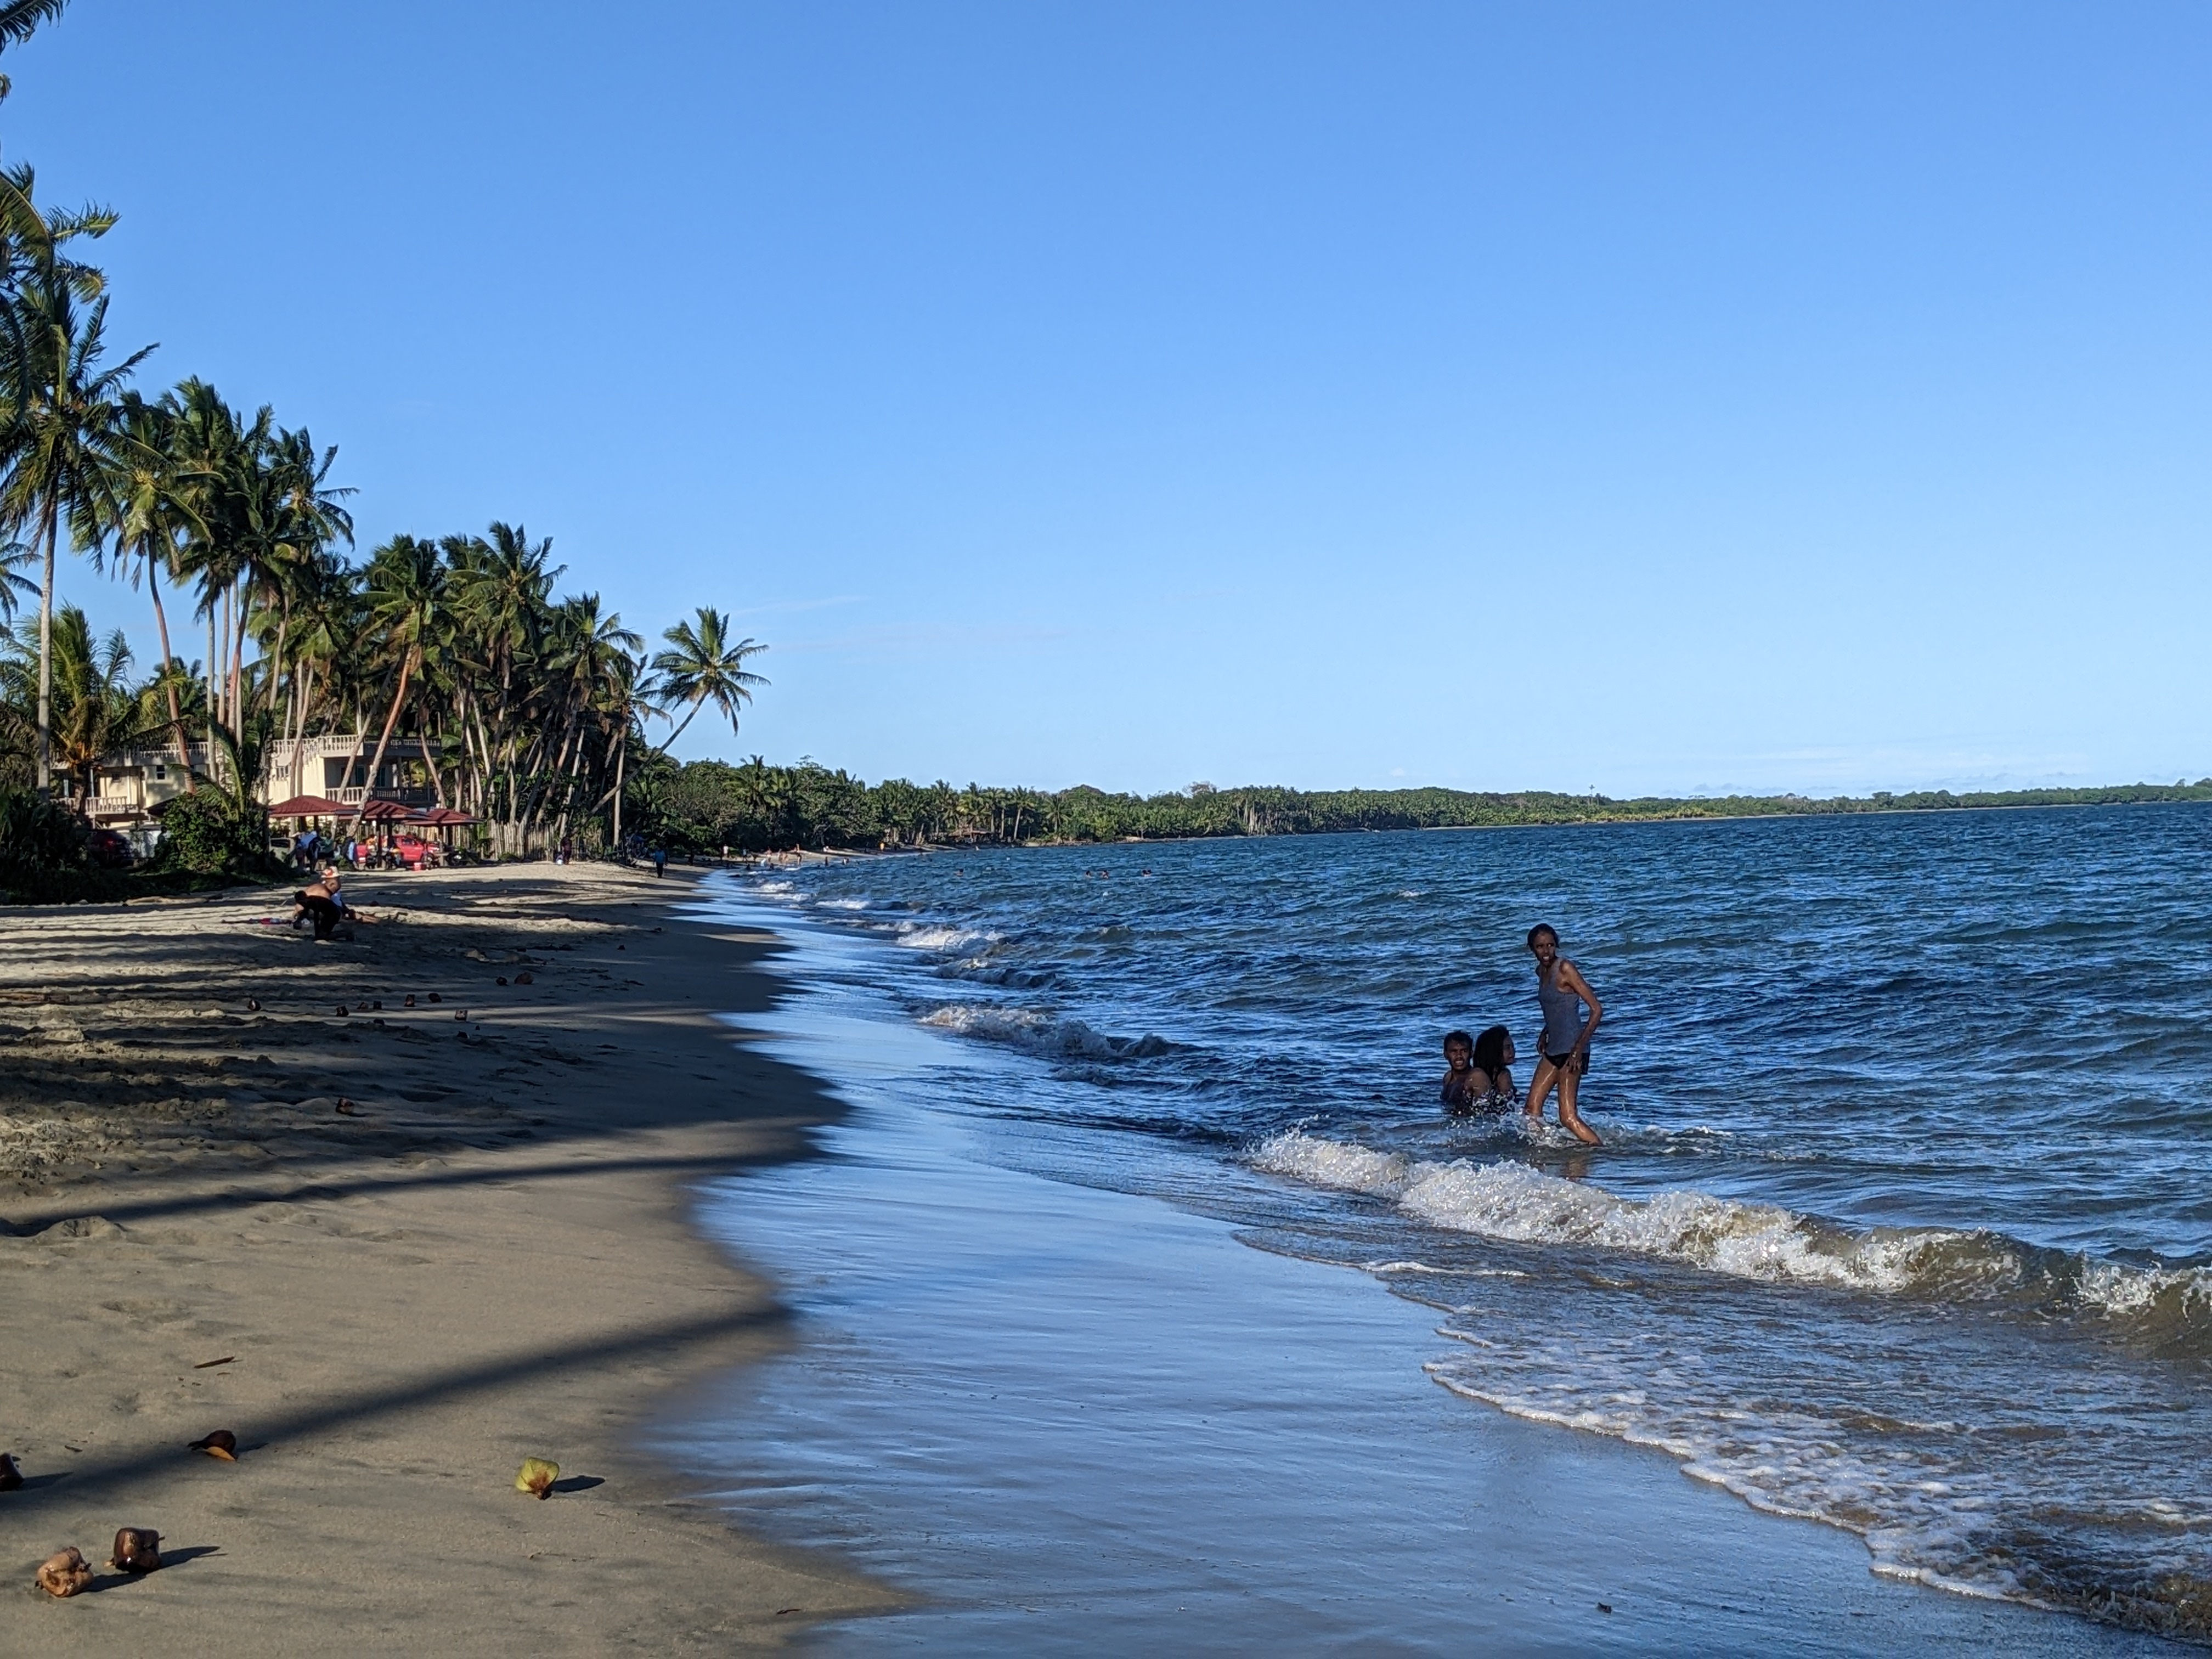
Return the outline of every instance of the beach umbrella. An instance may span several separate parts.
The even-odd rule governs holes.
[[[361,815],[366,820],[382,823],[409,819],[415,816],[410,809],[396,802],[387,800],[372,799],[362,809]]]
[[[345,810],[340,804],[318,795],[304,794],[289,799],[268,808],[269,815],[273,817],[302,818],[336,816]]]

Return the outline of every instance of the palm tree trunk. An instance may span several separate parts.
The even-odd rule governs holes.
[[[206,665],[209,733],[208,741],[211,778],[215,775],[218,750],[215,732],[220,720],[219,667],[220,659],[217,654],[216,602],[210,597],[208,612],[208,631],[209,650]]]
[[[622,816],[628,728],[627,714],[617,738],[615,782],[613,791],[612,833],[613,848],[619,854],[623,844]]]
[[[360,691],[357,688],[354,694],[354,720],[352,723],[355,741],[347,760],[343,775],[347,783],[337,787],[347,787],[361,757],[362,745],[365,706]]]
[[[296,717],[291,739],[291,754],[289,772],[294,785],[294,794],[320,792],[308,790],[302,782],[301,773],[306,727],[311,715],[314,684],[314,672],[312,659],[304,666],[304,686],[295,678],[295,686]]]
[[[231,603],[234,617],[231,639],[230,693],[231,725],[234,732],[243,736],[244,696],[243,659],[247,607],[246,582],[242,576],[232,587]]]
[[[364,782],[362,800],[356,808],[349,834],[358,837],[375,778],[383,760],[392,732],[404,702],[416,653],[411,650],[403,657],[399,681],[380,737],[379,743]]]
[[[52,611],[56,577],[56,548],[58,523],[58,504],[50,497],[46,504],[45,540],[39,647],[39,686],[37,719],[37,785],[42,794],[49,791],[52,783],[52,747],[51,708]]]
[[[155,617],[161,652],[164,685],[173,734],[184,775],[185,793],[192,793],[195,786],[190,763],[188,743],[181,719],[180,705],[171,670],[173,660],[164,609],[159,596],[155,560],[149,555],[146,563],[149,591]]]
[[[654,756],[665,755],[669,749],[696,715],[702,704],[695,702],[682,720],[678,724],[668,739],[657,750],[652,751]]]

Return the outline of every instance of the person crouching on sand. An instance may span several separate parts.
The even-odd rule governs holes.
[[[295,929],[303,916],[313,921],[315,940],[329,943],[337,925],[341,922],[369,922],[374,920],[351,908],[343,896],[341,876],[336,866],[325,866],[317,882],[295,894],[295,908],[290,921]]]
[[[1586,1070],[1589,1042],[1603,1015],[1602,1005],[1574,964],[1559,955],[1559,940],[1555,928],[1540,923],[1528,933],[1528,945],[1535,959],[1540,1006],[1545,1017],[1539,1057],[1525,1108],[1528,1117],[1540,1121],[1547,1096],[1557,1087],[1559,1121],[1578,1140],[1589,1145],[1601,1145],[1600,1138],[1583,1123],[1576,1107],[1579,1080]],[[1586,1024],[1581,1019],[1579,1004],[1587,1004],[1590,1014]]]
[[[1449,1069],[1442,1081],[1440,1097],[1449,1114],[1457,1115],[1505,1110],[1516,1102],[1509,1067],[1514,1057],[1512,1042],[1505,1026],[1491,1026],[1478,1039],[1460,1030],[1447,1034],[1443,1043]]]

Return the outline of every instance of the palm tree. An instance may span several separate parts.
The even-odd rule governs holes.
[[[130,678],[131,653],[120,629],[96,641],[82,608],[65,605],[51,619],[44,650],[18,638],[11,628],[0,639],[0,678],[12,690],[29,690],[27,684],[43,670],[50,673],[52,697],[54,752],[60,771],[77,785],[80,813],[89,816],[100,758],[116,750],[137,746],[159,726],[153,708]]]
[[[109,513],[105,509],[123,444],[119,396],[124,382],[153,348],[144,348],[114,367],[102,369],[106,299],[82,302],[77,277],[49,248],[20,282],[12,302],[0,314],[0,520],[30,526],[44,547],[40,605],[37,776],[41,789],[50,787],[52,767],[52,635],[57,544],[64,520],[77,546],[92,545]]]
[[[764,678],[744,670],[744,663],[767,648],[750,638],[731,642],[728,618],[711,607],[697,608],[696,624],[679,623],[665,632],[662,638],[674,648],[655,654],[650,665],[657,676],[656,696],[668,703],[689,703],[689,711],[655,754],[665,754],[702,707],[711,702],[729,720],[733,732],[738,731],[739,706],[750,701],[750,687],[769,684]]]
[[[399,535],[373,552],[367,577],[370,617],[388,659],[398,665],[397,684],[366,779],[373,786],[407,696],[410,678],[422,665],[425,652],[439,628],[445,599],[445,571],[437,546],[409,535]],[[357,836],[371,794],[365,787],[349,831]]]
[[[355,490],[329,484],[328,477],[337,451],[334,445],[319,453],[308,432],[277,428],[241,466],[239,491],[251,532],[245,551],[245,572],[250,595],[275,619],[274,639],[266,652],[263,690],[268,708],[273,710],[289,665],[286,648],[294,599],[319,585],[330,573],[330,549],[341,538],[350,544],[354,523],[342,501]]]
[[[167,418],[167,452],[179,493],[191,514],[191,528],[173,565],[176,576],[197,581],[201,594],[195,613],[204,618],[208,628],[207,687],[210,744],[214,742],[214,727],[227,719],[225,689],[228,640],[218,640],[218,622],[228,627],[229,601],[244,568],[249,531],[234,484],[247,465],[245,457],[260,434],[248,428],[211,386],[196,377],[185,380],[161,399]]]
[[[188,792],[194,788],[173,649],[160,591],[160,571],[176,572],[183,544],[198,526],[187,497],[187,487],[172,455],[173,418],[170,409],[131,392],[122,398],[125,437],[114,496],[116,536],[121,571],[136,586],[143,572],[157,627],[162,661],[155,679],[167,701],[173,741]]]

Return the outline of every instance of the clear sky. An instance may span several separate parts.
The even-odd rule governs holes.
[[[363,542],[519,520],[645,632],[710,601],[773,648],[741,734],[696,724],[678,752],[811,756],[869,775],[1159,789],[1194,781],[1700,792],[2172,780],[2211,774],[2212,9],[2201,5],[1230,3],[782,4],[84,0],[5,63],[0,141],[58,200],[110,203],[116,343],[156,342],[153,387],[194,373],[339,447]],[[96,614],[152,635],[129,591],[98,590]]]

